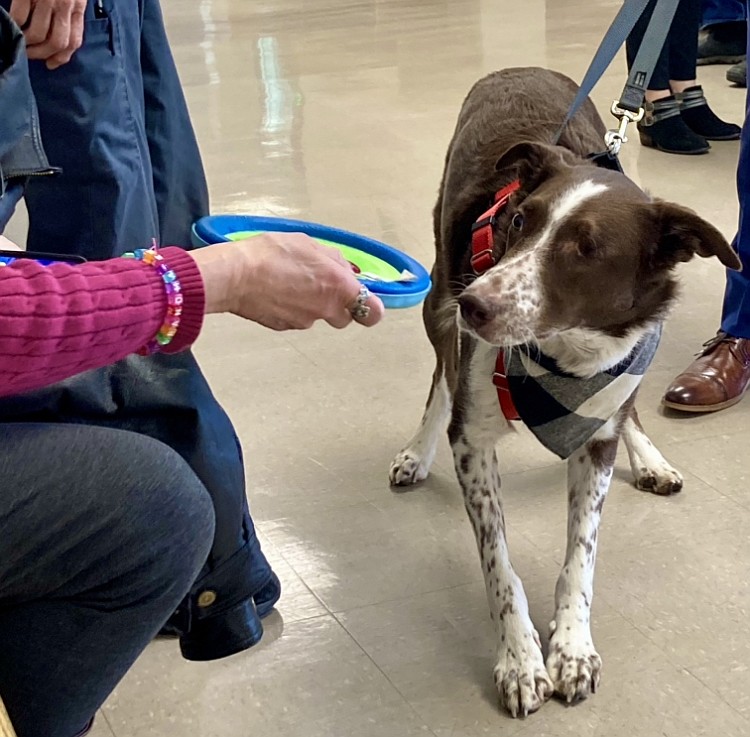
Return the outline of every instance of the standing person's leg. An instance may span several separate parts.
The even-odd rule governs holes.
[[[735,245],[743,265],[743,270],[738,272],[733,271],[727,272],[727,282],[723,310],[721,330],[730,335],[750,340],[750,94],[746,99],[746,117],[742,135],[737,175],[737,185],[740,208],[739,225]]]
[[[0,425],[0,472],[4,481],[0,500],[0,558],[4,570],[0,582],[0,692],[19,737],[72,737],[81,731],[189,589],[207,556],[214,530],[212,503],[205,489],[186,463],[165,445],[140,435],[102,428],[43,425]]]
[[[671,30],[669,40],[669,63],[670,87],[676,98],[680,103],[681,117],[692,131],[710,141],[720,141],[735,140],[740,137],[740,127],[722,120],[710,109],[702,88],[697,81],[697,62],[698,36],[701,13],[701,0],[681,0]]]
[[[703,0],[702,9],[701,30],[698,49],[698,64],[735,64],[745,59],[745,23],[747,16],[747,8],[745,0]]]
[[[669,408],[691,412],[706,412],[719,410],[735,404],[742,398],[750,382],[750,96],[746,102],[746,115],[742,133],[737,174],[737,186],[740,209],[739,230],[734,243],[743,265],[743,272],[728,272],[723,310],[721,330],[716,337],[705,345],[702,354],[668,386],[663,402]]]
[[[668,153],[685,154],[700,154],[708,152],[710,147],[706,139],[693,132],[681,118],[679,101],[675,98],[670,87],[671,36],[676,32],[677,16],[675,16],[651,79],[644,104],[645,115],[642,121],[638,123],[639,136],[642,144]],[[649,4],[628,38],[626,45],[628,68],[631,68],[644,37],[657,0],[650,0]]]
[[[669,75],[670,87],[673,92],[680,92],[679,86],[695,84],[697,79],[697,57],[698,37],[701,15],[701,0],[680,0],[670,32],[669,39]]]
[[[661,52],[656,66],[653,71],[647,94],[647,100],[652,101],[671,95],[669,87],[669,44],[667,39]],[[650,0],[649,4],[633,29],[626,42],[626,54],[628,70],[632,67],[649,24],[657,0]]]
[[[32,80],[39,107],[44,143],[50,160],[65,170],[60,177],[34,181],[28,196],[31,246],[40,250],[76,252],[99,260],[145,244],[160,234],[177,244],[188,235],[192,221],[207,211],[206,186],[198,149],[167,40],[157,0],[103,0],[105,18],[94,17],[93,0],[87,9],[84,43],[69,64],[51,72],[40,62],[32,62]],[[177,450],[195,470],[213,498],[217,519],[216,540],[200,585],[213,593],[211,597],[190,596],[179,611],[179,629],[192,632],[182,642],[186,656],[203,659],[228,655],[258,642],[263,632],[255,605],[261,615],[268,613],[279,597],[279,585],[260,548],[247,508],[242,457],[232,424],[215,399],[191,353],[173,356],[133,357],[101,371],[88,373],[32,395],[0,402],[0,421],[26,421],[49,417],[61,422],[102,424],[152,435]],[[160,125],[167,125],[166,134],[148,136]],[[167,230],[160,227],[159,216],[163,216]]]

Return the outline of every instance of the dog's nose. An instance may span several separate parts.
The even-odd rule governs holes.
[[[466,323],[474,328],[479,328],[487,324],[492,319],[494,311],[491,304],[486,300],[474,294],[463,293],[458,299],[459,306],[461,314]]]

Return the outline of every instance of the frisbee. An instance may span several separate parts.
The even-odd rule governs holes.
[[[351,266],[359,281],[382,300],[387,309],[412,307],[422,302],[432,288],[429,274],[421,264],[403,252],[371,238],[340,229],[305,221],[258,216],[234,215],[215,215],[202,218],[195,223],[192,230],[194,247],[201,247],[220,242],[250,239],[263,232],[302,232],[324,245],[338,249]]]

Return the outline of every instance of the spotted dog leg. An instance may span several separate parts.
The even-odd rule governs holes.
[[[496,351],[482,345],[475,345],[470,360],[462,345],[462,363],[452,421],[449,432],[457,474],[463,490],[466,509],[476,536],[485,582],[491,617],[496,629],[497,660],[494,670],[495,683],[502,703],[512,716],[526,715],[538,709],[552,695],[552,684],[545,668],[538,635],[529,616],[527,599],[521,582],[511,564],[506,540],[495,445],[503,428],[495,391],[489,379],[494,368]]]
[[[434,459],[439,439],[445,428],[451,408],[451,403],[445,375],[440,363],[435,372],[432,386],[425,411],[418,430],[403,450],[398,453],[391,464],[389,475],[391,484],[395,486],[406,486],[415,484],[425,479]]]
[[[681,491],[684,483],[681,474],[669,464],[646,434],[639,420],[634,406],[623,428],[623,437],[629,457],[632,470],[637,488],[661,495],[669,495]]]
[[[587,697],[597,689],[602,663],[593,643],[590,628],[590,614],[598,532],[604,501],[610,485],[618,443],[620,419],[616,418],[606,424],[588,444],[578,450],[568,461],[568,516],[567,549],[564,564],[556,586],[556,614],[550,626],[550,638],[547,668],[555,687],[555,691],[570,703]]]

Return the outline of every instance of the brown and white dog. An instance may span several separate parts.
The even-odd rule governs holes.
[[[503,419],[492,379],[498,353],[527,346],[528,365],[534,366],[534,351],[552,360],[564,377],[585,380],[603,376],[626,360],[645,339],[657,333],[675,297],[674,266],[695,256],[717,256],[726,267],[739,268],[739,260],[723,236],[712,226],[684,207],[653,199],[622,174],[597,167],[586,156],[601,149],[605,128],[590,99],[568,126],[558,146],[548,144],[578,87],[559,73],[536,68],[518,68],[490,74],[475,85],[464,102],[448,152],[434,219],[436,262],[433,269],[433,289],[424,306],[424,323],[438,360],[422,424],[406,448],[397,455],[389,472],[393,485],[414,485],[427,476],[441,431],[450,418],[449,437],[467,511],[476,536],[496,638],[497,656],[494,675],[501,702],[513,716],[531,714],[555,692],[570,702],[586,697],[598,687],[601,664],[589,628],[598,527],[620,436],[625,440],[637,486],[663,495],[681,490],[682,480],[642,431],[634,407],[637,379],[621,402],[568,460],[569,508],[566,558],[556,586],[555,607],[546,664],[521,583],[510,562],[505,533],[495,444],[508,425]],[[521,185],[497,217],[491,241],[495,265],[477,278],[470,263],[473,224],[491,204],[495,193],[517,178]]]

